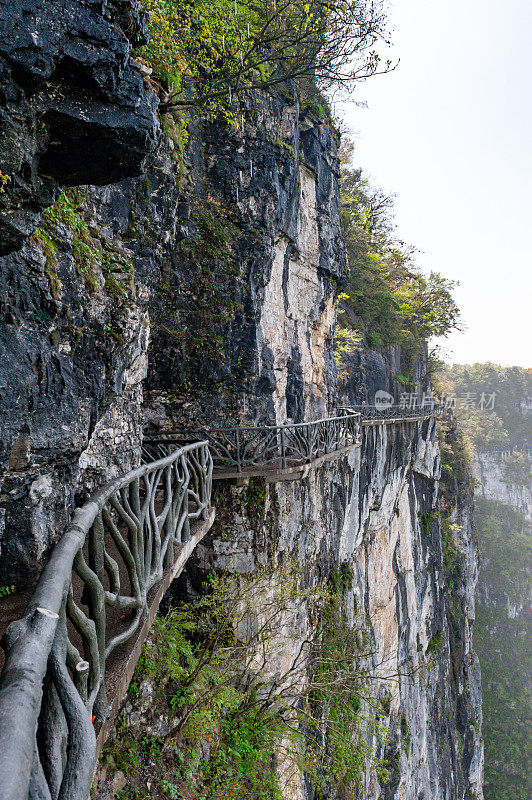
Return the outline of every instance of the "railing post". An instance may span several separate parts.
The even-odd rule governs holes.
[[[104,568],[105,535],[101,511],[99,512],[90,528],[88,542],[89,566],[91,566],[98,580],[93,586],[85,584],[85,589],[88,593],[88,603],[95,626],[100,660],[100,686],[94,706],[94,714],[101,722],[107,718],[109,711],[109,706],[104,679],[105,673],[106,623],[106,614],[103,588]]]
[[[286,448],[285,433],[284,426],[280,426],[280,433],[281,455],[282,465],[283,469],[287,467],[286,454]]]
[[[240,448],[240,432],[238,427],[235,432],[236,452],[237,472],[241,473],[242,471],[241,455]]]
[[[189,506],[190,500],[189,501],[190,470],[187,463],[188,459],[188,455],[182,455],[181,457],[183,470],[183,481],[184,493],[183,502],[181,508],[181,513],[184,515],[183,520],[183,525],[181,531],[181,542],[183,543],[189,541],[191,537],[190,528]]]

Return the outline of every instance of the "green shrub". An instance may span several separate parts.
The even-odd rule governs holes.
[[[58,254],[61,243],[61,226],[66,227],[72,234],[72,255],[78,271],[84,278],[88,290],[93,291],[98,287],[97,274],[102,273],[104,280],[104,289],[111,294],[124,295],[128,292],[134,271],[131,262],[123,255],[114,250],[107,242],[96,239],[91,233],[83,211],[84,196],[82,189],[64,189],[55,204],[43,211],[40,224],[36,230],[35,236],[42,248],[47,262],[44,272],[49,281],[52,294],[56,300],[60,298],[62,286],[55,272],[58,261]],[[118,278],[114,276],[113,272],[121,273],[124,277]]]
[[[421,531],[424,536],[428,536],[432,533],[433,519],[433,515],[430,513],[423,513],[420,517],[419,522]]]
[[[104,747],[102,759],[109,767],[124,771],[131,787],[142,791],[147,770],[152,784],[150,797],[217,797],[236,800],[282,800],[276,763],[282,753],[285,772],[302,770],[319,794],[327,784],[357,785],[362,765],[373,758],[382,775],[384,768],[376,758],[369,731],[384,741],[385,730],[379,725],[370,686],[362,666],[369,650],[369,640],[348,625],[339,594],[326,588],[304,589],[297,573],[289,563],[273,576],[263,570],[250,577],[211,577],[205,593],[196,603],[180,607],[157,619],[136,668],[130,691],[133,701],[143,680],[149,679],[155,687],[150,713],[156,722],[163,714],[171,729],[161,737],[148,736],[143,728],[131,728],[124,717]],[[321,618],[316,637],[281,674],[272,672],[263,653],[275,652],[281,627],[295,625],[302,606],[306,605]],[[348,564],[337,569],[339,580],[346,586],[352,578]],[[362,704],[370,703],[370,715],[362,712]]]
[[[366,0],[348,0],[340,4],[317,4],[300,0],[277,4],[274,0],[256,2],[252,0],[142,0],[143,8],[149,12],[149,43],[138,51],[138,56],[150,66],[163,90],[163,108],[191,106],[233,117],[232,98],[239,98],[253,87],[273,91],[284,90],[292,97],[294,85],[299,86],[303,110],[321,116],[328,112],[327,104],[317,86],[338,85],[352,86],[355,81],[370,76],[383,67],[373,44],[384,36],[385,18],[380,5]]]
[[[431,639],[428,644],[426,652],[429,654],[437,653],[441,649],[442,641],[442,631],[438,631]]]
[[[368,347],[379,349],[390,344],[401,344],[407,367],[411,367],[425,340],[435,336],[445,336],[460,325],[458,309],[452,297],[453,283],[437,273],[422,275],[414,263],[413,248],[406,246],[394,236],[393,199],[372,188],[359,170],[348,166],[347,162],[352,154],[352,145],[347,142],[342,151],[343,162],[341,192],[342,225],[348,261],[348,284],[340,299],[339,316],[340,328],[363,327]],[[409,374],[397,377],[407,389],[413,386]]]

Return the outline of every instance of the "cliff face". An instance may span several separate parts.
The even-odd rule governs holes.
[[[105,184],[131,174],[140,174],[146,155],[155,143],[158,126],[155,115],[155,96],[144,88],[141,71],[130,58],[131,46],[142,42],[146,30],[139,0],[120,2],[93,0],[70,2],[63,0],[3,0],[0,4],[0,79],[2,84],[0,114],[0,171],[7,181],[0,196],[0,255],[17,249],[38,224],[38,212],[52,202],[57,185],[76,185],[82,183]]]
[[[524,800],[529,795],[530,777],[529,761],[531,720],[528,699],[532,683],[531,665],[532,661],[531,620],[532,596],[532,540],[530,479],[525,482],[531,466],[528,453],[513,452],[502,458],[492,453],[478,453],[476,460],[477,473],[480,480],[475,501],[475,523],[480,549],[480,573],[477,598],[478,618],[475,634],[475,646],[481,662],[483,679],[484,733],[486,747],[485,796],[490,800]],[[520,468],[516,474],[516,462]]]
[[[128,250],[101,224],[98,196],[92,204],[87,193],[50,223],[54,235],[28,239],[37,226],[42,209],[52,204],[61,186],[88,183],[104,184],[141,172],[146,158],[155,146],[159,131],[155,95],[146,87],[139,66],[130,58],[131,48],[144,37],[144,21],[139,2],[1,1],[0,6],[0,256],[0,352],[1,356],[0,397],[3,413],[0,428],[0,460],[2,464],[2,511],[0,523],[0,583],[21,586],[34,580],[48,546],[56,540],[70,513],[75,496],[95,483],[86,470],[114,472],[135,464],[139,454],[141,380],[144,376],[147,338],[146,291],[133,285]]]
[[[398,403],[402,393],[410,394],[399,379],[408,374],[411,387],[415,386],[420,406],[423,399],[423,392],[428,393],[430,386],[428,374],[428,355],[425,348],[411,361],[397,344],[384,347],[382,353],[365,347],[362,343],[352,347],[349,352],[342,356],[341,375],[341,392],[347,405],[373,404],[376,391],[382,390],[388,392]]]
[[[470,503],[457,500],[456,512],[461,523],[458,560],[454,570],[452,590],[444,567],[441,530],[436,514],[440,463],[436,424],[432,421],[397,427],[368,428],[360,449],[336,463],[311,472],[305,480],[247,487],[217,487],[220,517],[208,539],[199,546],[188,573],[189,588],[201,585],[201,578],[210,568],[245,574],[262,565],[296,561],[310,583],[328,575],[336,564],[347,564],[354,574],[353,586],[344,593],[344,602],[354,628],[369,632],[372,644],[373,697],[383,705],[381,722],[389,729],[388,744],[379,754],[388,761],[389,780],[379,782],[373,768],[367,766],[359,792],[363,798],[482,798],[482,760],[479,665],[472,649],[472,627],[477,566],[470,526]],[[284,658],[288,663],[313,625],[302,604],[299,625],[286,639]],[[290,797],[304,798],[310,796],[303,779],[294,783]]]
[[[4,475],[4,526],[11,534],[1,539],[5,582],[32,580],[47,550],[65,523],[70,505],[106,476],[130,468],[139,458],[142,415],[152,430],[178,424],[196,430],[209,423],[243,420],[263,423],[324,416],[334,399],[332,332],[334,317],[333,289],[344,273],[339,230],[335,142],[325,127],[299,119],[297,107],[289,102],[258,97],[242,133],[216,123],[208,124],[192,143],[187,171],[180,174],[167,140],[149,160],[143,177],[102,188],[86,187],[70,201],[71,216],[60,211],[17,252],[0,259],[5,302],[1,343],[4,355],[2,398],[6,411],[0,430]],[[79,261],[80,247],[89,247],[89,261]],[[147,349],[151,327],[152,340],[147,381]],[[142,407],[143,389],[147,387],[147,403]],[[53,250],[46,249],[51,229]]]
[[[257,94],[243,111],[237,127],[216,123],[205,124],[199,136],[202,145],[192,146],[188,182],[181,182],[179,209],[181,228],[176,238],[185,238],[177,251],[172,248],[153,299],[153,353],[148,381],[150,422],[157,428],[176,423],[199,427],[207,422],[246,419],[253,424],[317,418],[324,415],[334,400],[332,341],[335,285],[343,279],[344,261],[339,228],[336,141],[330,127],[305,118],[291,101]]]
[[[486,499],[500,502],[514,507],[530,521],[532,521],[532,460],[530,451],[525,448],[522,453],[518,450],[498,453],[486,451],[477,453],[475,461],[475,470],[478,481],[478,488],[477,495]]]
[[[218,121],[195,122],[186,152],[181,146],[179,120],[165,119],[166,135],[154,150],[158,129],[152,97],[129,53],[143,32],[137,3],[69,2],[73,16],[67,26],[62,3],[0,2],[2,78],[7,100],[2,106],[2,173],[10,177],[0,197],[2,306],[0,402],[5,410],[0,429],[3,471],[0,584],[21,586],[34,580],[51,544],[57,540],[75,502],[107,477],[138,464],[143,426],[152,432],[177,425],[196,431],[211,423],[260,424],[318,418],[334,411],[338,393],[333,352],[335,293],[346,272],[339,223],[337,138],[327,123],[304,116],[291,98],[252,97],[235,127]],[[372,644],[371,672],[389,742],[379,747],[390,768],[386,780],[367,764],[360,791],[365,800],[462,800],[481,796],[482,758],[478,667],[470,645],[477,563],[471,538],[468,498],[456,489],[454,513],[461,526],[452,580],[445,568],[441,527],[437,513],[440,461],[435,421],[365,428],[361,447],[293,482],[214,487],[219,522],[199,549],[183,581],[191,587],[208,568],[245,574],[266,563],[275,569],[288,557],[296,562],[310,584],[325,580],[334,567],[346,562],[355,579],[342,598],[353,626],[366,632]],[[346,401],[370,399],[376,389],[399,390],[400,351],[382,355],[361,350],[347,384]],[[297,628],[283,638],[287,654],[315,625],[302,605]],[[61,185],[92,184],[63,197],[36,229],[39,212],[53,201]],[[289,788],[290,799],[313,796],[301,775]],[[426,387],[424,364],[420,358],[414,375]]]

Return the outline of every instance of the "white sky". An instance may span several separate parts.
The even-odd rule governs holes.
[[[422,251],[417,260],[423,271],[436,270],[462,284],[454,293],[468,330],[445,339],[444,352],[450,360],[459,362],[490,361],[507,365],[532,366],[530,355],[532,242],[530,234],[532,206],[532,0],[391,0],[390,15],[394,56],[401,61],[395,72],[370,79],[359,86],[356,97],[368,103],[367,110],[351,104],[339,110],[354,135],[357,149],[356,165],[363,167],[374,184],[396,195],[396,218],[399,236]]]

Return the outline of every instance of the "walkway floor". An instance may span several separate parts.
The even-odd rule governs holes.
[[[247,466],[240,472],[234,469],[215,469],[213,473],[213,480],[234,480],[238,483],[245,484],[253,477],[264,477],[267,483],[272,483],[286,481],[300,480],[306,477],[310,471],[315,469],[324,464],[338,459],[361,446],[361,439],[347,446],[321,456],[309,462],[296,462],[283,468],[280,458],[265,465]]]

